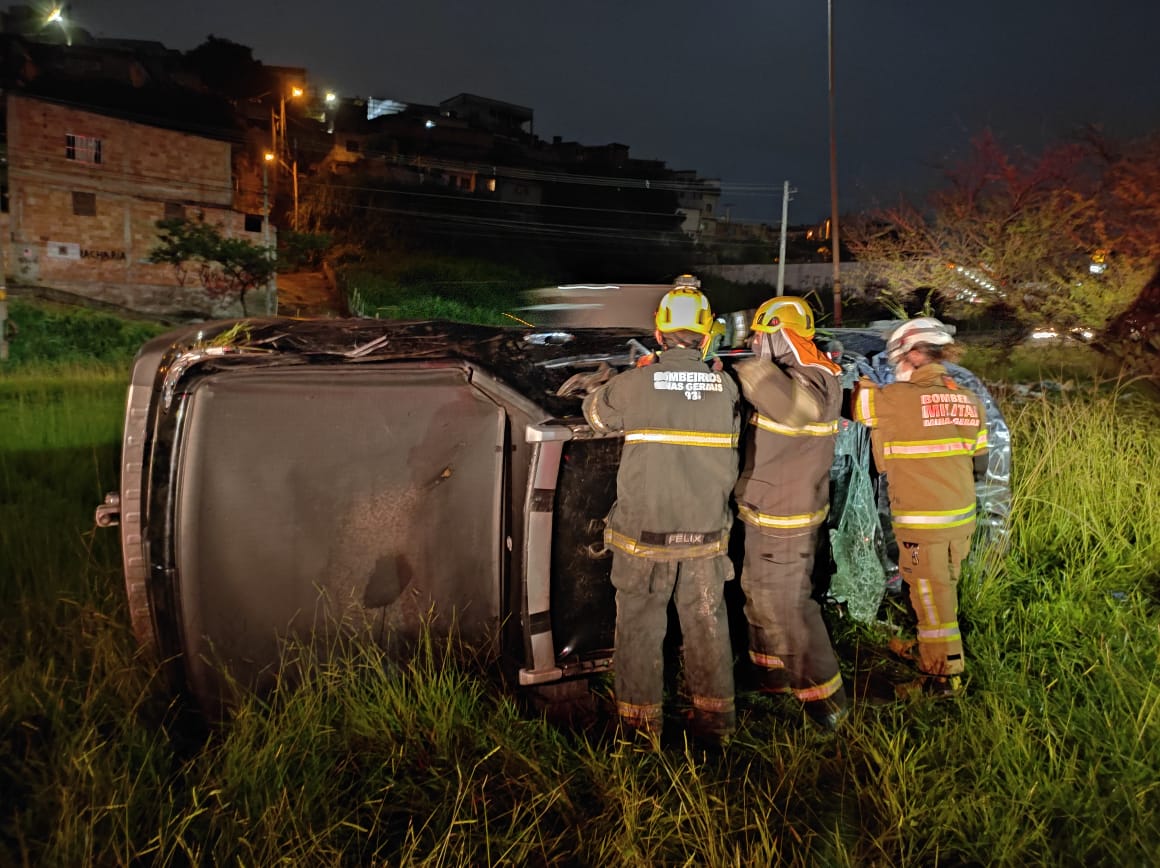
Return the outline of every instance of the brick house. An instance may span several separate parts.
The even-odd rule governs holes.
[[[157,240],[156,220],[173,217],[204,220],[220,227],[226,236],[244,238],[257,244],[273,243],[273,227],[264,227],[261,213],[245,213],[236,209],[240,195],[234,172],[234,145],[226,134],[216,139],[212,130],[197,134],[153,124],[147,115],[110,111],[11,92],[7,97],[8,212],[0,215],[4,275],[10,284],[56,289],[145,312],[172,316],[219,317],[241,314],[236,298],[212,297],[190,276],[182,286],[172,268],[146,261]],[[275,298],[273,286],[268,293],[252,290],[247,299],[251,314],[272,309]],[[264,228],[271,234],[265,243]]]

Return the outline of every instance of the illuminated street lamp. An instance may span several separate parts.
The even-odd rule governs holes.
[[[266,190],[266,164],[277,160],[278,165],[290,172],[292,177],[293,217],[293,230],[298,231],[298,193],[297,160],[288,163],[273,152],[268,151],[264,153],[263,179],[264,199],[267,195]],[[268,218],[268,204],[264,202],[264,208],[266,208]]]
[[[276,155],[270,151],[266,151],[263,155],[262,171],[263,183],[263,247],[267,251],[266,255],[270,255],[271,245],[269,218],[270,214],[268,191],[268,165],[274,161]],[[273,295],[273,275],[271,275],[266,291],[266,307],[268,312],[276,314],[276,302]]]
[[[264,160],[262,166],[263,194],[263,240],[264,246],[269,247],[269,206],[268,183],[268,164],[274,161],[275,157],[274,153],[267,150],[264,154]]]
[[[64,18],[62,6],[54,6],[49,12],[45,18],[43,27],[47,27],[53,24],[57,24],[60,28],[65,38],[67,44],[71,46],[71,38],[68,33],[67,23]]]
[[[286,128],[287,124],[286,107],[287,92],[284,85],[280,89],[280,94],[277,115],[273,106],[271,106],[270,113],[271,138],[270,147],[273,155],[266,158],[272,162],[276,155],[285,166],[286,164],[285,157],[288,152],[286,145]],[[289,90],[289,98],[294,99],[302,97],[305,91],[301,85],[290,85]],[[275,188],[278,188],[278,176],[276,171],[274,181]],[[295,175],[294,184],[296,192],[297,180]]]

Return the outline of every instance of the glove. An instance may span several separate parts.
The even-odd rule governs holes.
[[[590,394],[609,380],[615,373],[611,367],[605,362],[601,362],[596,371],[575,373],[557,389],[556,396],[566,397],[578,394]]]
[[[746,398],[751,400],[759,385],[766,375],[768,368],[768,363],[755,359],[748,359],[734,364],[733,370],[739,382],[743,394]]]
[[[725,323],[718,321],[714,321],[706,340],[702,350],[702,361],[714,361],[718,359],[717,353],[724,341],[726,330]],[[718,367],[714,370],[721,370]]]

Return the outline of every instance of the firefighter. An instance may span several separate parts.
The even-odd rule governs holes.
[[[920,679],[912,685],[939,696],[955,695],[963,689],[964,655],[957,615],[957,584],[962,562],[969,552],[976,516],[975,481],[985,475],[987,464],[987,431],[984,412],[976,395],[954,383],[941,362],[954,339],[944,324],[935,318],[924,317],[901,324],[888,338],[887,356],[895,371],[896,382],[880,387],[865,378],[859,382],[854,403],[854,418],[870,427],[875,467],[886,476],[894,532],[899,546],[899,568],[917,619],[917,645]]]
[[[659,736],[662,727],[663,651],[669,600],[674,600],[682,632],[685,680],[692,697],[692,732],[710,742],[725,741],[735,728],[733,661],[723,591],[733,572],[727,551],[732,516],[729,499],[738,471],[739,401],[735,383],[705,362],[714,319],[696,278],[685,275],[663,296],[655,313],[656,340],[660,348],[649,363],[620,373],[588,394],[582,407],[589,424],[598,432],[624,432],[624,444],[617,480],[617,499],[607,519],[604,540],[613,557],[611,580],[616,589],[615,692],[621,726]]]
[[[829,505],[829,481],[842,401],[841,368],[821,353],[813,342],[815,331],[813,312],[803,299],[781,296],[769,300],[757,309],[751,326],[753,358],[734,366],[745,398],[752,406],[741,475],[735,490],[739,517],[745,524],[745,550],[741,581],[746,600],[744,609],[749,625],[749,653],[762,692],[794,694],[810,718],[825,729],[835,729],[848,712],[848,701],[838,663],[814,593],[812,578],[818,531],[825,523]]]

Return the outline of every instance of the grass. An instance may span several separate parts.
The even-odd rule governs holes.
[[[406,257],[347,262],[339,267],[338,278],[354,315],[397,320],[445,319],[458,322],[512,326],[518,322],[510,313],[527,303],[519,295],[524,290],[557,284],[557,280],[507,266],[471,259]],[[765,284],[739,284],[715,275],[704,275],[703,287],[718,312],[752,309],[775,293],[775,287]]]
[[[202,731],[190,726],[152,661],[139,655],[129,631],[115,532],[94,530],[92,512],[106,490],[115,489],[125,371],[77,368],[6,375],[0,386],[0,864],[135,865],[785,864],[790,865],[1155,864],[1160,856],[1160,598],[1160,428],[1156,406],[1121,390],[1083,390],[1006,407],[1015,449],[1013,520],[1009,549],[993,568],[966,573],[959,592],[971,678],[969,695],[957,702],[860,703],[839,738],[804,727],[792,703],[743,694],[740,733],[722,753],[706,753],[671,732],[660,752],[595,731],[560,729],[521,710],[497,685],[488,663],[426,643],[411,661],[387,661],[373,648],[350,646],[325,663],[305,648],[293,649],[303,683],[243,702],[231,724]],[[875,630],[834,622],[848,677],[877,666]]]
[[[129,320],[110,314],[40,301],[11,299],[8,303],[10,321],[17,331],[10,339],[10,359],[0,363],[0,372],[59,369],[80,366],[87,372],[95,364],[99,366],[118,366],[129,362],[142,343],[170,327],[153,322]]]
[[[351,309],[356,315],[387,319],[439,319],[493,325],[513,325],[502,312],[520,307],[519,292],[546,282],[519,269],[478,260],[410,256],[399,258],[349,262],[338,268],[338,283],[346,294]]]
[[[990,345],[976,341],[965,344],[966,351],[961,363],[984,379],[1020,383],[1052,382],[1070,387],[1093,380],[1115,380],[1117,375],[1115,364],[1085,343],[1071,339],[1048,341],[1026,341],[1013,347],[996,344]]]

